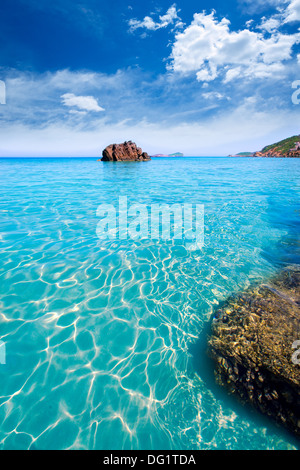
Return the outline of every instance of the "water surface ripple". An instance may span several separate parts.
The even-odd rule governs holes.
[[[293,449],[297,446],[292,437],[269,422],[230,400],[214,385],[209,386],[203,378],[211,366],[202,351],[191,352],[217,305],[231,294],[247,288],[250,283],[267,279],[283,266],[299,261],[299,228],[300,160],[207,158],[156,159],[146,163],[104,163],[91,159],[0,159],[0,261],[0,340],[6,343],[7,360],[0,367],[0,449]],[[199,251],[190,252],[181,241],[144,240],[102,241],[97,238],[97,207],[102,203],[118,204],[118,196],[128,196],[128,203],[196,203],[205,205],[205,247]]]

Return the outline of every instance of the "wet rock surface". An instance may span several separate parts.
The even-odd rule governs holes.
[[[208,352],[215,365],[215,376],[218,383],[226,387],[229,392],[238,395],[242,402],[250,402],[254,407],[281,424],[300,437],[300,365],[294,362],[292,358],[294,353],[293,344],[300,339],[300,266],[293,266],[284,270],[268,284],[262,284],[249,289],[243,293],[228,299],[216,313],[212,323],[211,332],[208,343]]]
[[[103,150],[102,155],[103,155],[101,161],[147,161],[151,159],[147,153],[142,151],[142,149],[138,147],[133,141],[127,141],[122,144],[114,144],[110,145]]]

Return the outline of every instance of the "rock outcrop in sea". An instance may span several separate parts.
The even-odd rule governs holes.
[[[208,352],[215,365],[215,375],[218,383],[226,387],[229,392],[238,395],[242,402],[249,402],[257,409],[271,417],[300,437],[300,345],[296,342],[300,340],[300,266],[293,266],[283,271],[267,285],[263,284],[250,288],[243,293],[228,299],[222,307],[217,311],[213,322],[208,344]]]
[[[130,141],[126,141],[122,144],[112,144],[105,148],[102,153],[102,157],[101,161],[147,161],[152,160],[147,153],[142,151],[142,149],[138,147],[134,142]]]

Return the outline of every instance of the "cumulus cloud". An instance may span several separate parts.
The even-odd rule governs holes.
[[[275,33],[273,32],[277,31],[280,26],[281,22],[279,18],[280,17],[272,17],[268,19],[264,17],[263,16],[261,25],[258,26],[258,29],[261,29],[262,31],[266,31],[270,33]]]
[[[288,23],[293,22],[300,21],[300,0],[292,0],[288,7],[287,6],[285,22]]]
[[[89,111],[100,112],[105,111],[104,108],[103,108],[99,106],[97,101],[94,97],[90,96],[77,96],[72,93],[66,93],[61,96],[62,101],[65,106],[72,107],[76,107],[84,111]],[[77,110],[71,110],[73,112]]]
[[[272,35],[268,38],[261,32],[257,32],[246,29],[235,31],[230,31],[230,21],[224,17],[220,22],[215,16],[215,12],[208,14],[204,13],[195,14],[192,23],[182,32],[177,34],[172,49],[170,69],[183,74],[194,72],[198,81],[213,81],[222,74],[226,83],[238,77],[257,78],[267,78],[284,71],[284,62],[291,59],[293,46],[300,42],[300,33],[290,34],[283,34],[275,30],[275,22],[265,25],[264,29],[268,28]]]
[[[154,31],[159,29],[164,28],[171,24],[173,24],[176,20],[176,25],[178,26],[183,24],[178,14],[180,10],[177,10],[176,4],[173,4],[167,11],[165,15],[159,16],[159,21],[154,21],[152,17],[147,16],[142,20],[133,19],[129,20],[130,31],[134,31],[139,28],[143,28]]]

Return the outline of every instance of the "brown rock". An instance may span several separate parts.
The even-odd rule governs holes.
[[[278,151],[276,147],[271,150],[269,150],[265,152],[255,152],[252,157],[257,157],[276,158],[299,158],[300,156],[300,151],[297,146],[297,149],[292,149],[284,153],[280,151]]]
[[[122,144],[114,144],[110,145],[103,150],[102,157],[101,161],[147,161],[152,160],[146,152],[143,152],[141,148],[137,147],[137,145],[131,141],[126,141]]]

